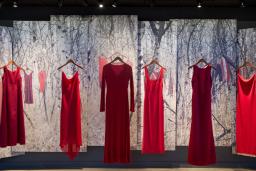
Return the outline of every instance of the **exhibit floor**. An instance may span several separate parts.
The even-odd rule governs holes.
[[[248,169],[230,168],[231,169],[223,168],[178,168],[162,169],[154,168],[136,169],[121,169],[115,168],[117,169],[108,168],[110,169],[98,168],[85,168],[81,169],[68,169],[64,171],[74,171],[78,170],[87,171],[249,171],[252,169]],[[42,171],[60,171],[58,170],[39,170]],[[21,171],[26,171],[24,170],[18,170]],[[34,170],[30,170],[28,171],[32,171]],[[63,170],[62,168],[61,170]]]

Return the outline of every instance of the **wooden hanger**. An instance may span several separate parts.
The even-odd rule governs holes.
[[[158,60],[154,59],[152,59],[150,63],[145,65],[145,66],[142,67],[142,69],[143,69],[148,66],[154,64],[158,65],[159,66],[165,70],[166,70],[166,68],[159,64]]]
[[[239,71],[241,68],[249,66],[250,67],[256,70],[256,66],[251,63],[252,62],[245,61],[242,65],[238,67],[237,71]]]
[[[216,68],[212,66],[212,65],[202,58],[200,59],[194,64],[188,67],[188,69],[190,69],[194,66],[197,65],[202,62],[207,65],[211,66],[215,71],[216,69]]]
[[[122,60],[123,59],[118,56],[114,58],[110,63],[113,63],[118,60],[123,63],[126,63]]]
[[[111,59],[113,56],[117,55],[128,59],[128,57],[118,52],[113,53],[109,58]]]
[[[13,60],[9,60],[7,64],[1,67],[0,68],[1,69],[5,68],[3,67],[8,67],[9,65],[13,65],[17,68],[20,68],[24,73],[25,71],[21,66],[17,65],[15,61]]]
[[[80,68],[81,69],[85,69],[83,67],[75,63],[73,59],[69,59],[66,63],[59,67],[57,70],[59,70],[68,64],[71,63]]]

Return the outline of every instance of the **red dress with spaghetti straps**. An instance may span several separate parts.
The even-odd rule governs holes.
[[[142,154],[151,153],[155,154],[159,153],[163,153],[164,151],[164,114],[163,93],[163,68],[161,68],[157,79],[150,79],[150,77],[149,72],[147,67],[145,67],[145,79],[144,83],[145,87],[144,106],[143,132],[142,145]]]
[[[254,74],[248,79],[244,79],[242,75],[240,75],[240,71],[238,71],[237,78],[237,102],[236,123],[236,152],[239,154],[243,155],[256,157],[256,136],[255,132],[256,128],[256,74]]]
[[[20,68],[18,67],[15,71],[11,71],[6,67],[4,67],[4,73],[2,77],[3,83],[3,87],[2,108],[1,120],[0,129],[0,147],[13,146],[17,144],[21,144],[21,145],[25,144],[25,133],[24,114],[23,110],[22,89],[22,79],[20,75]]]
[[[79,75],[77,71],[72,78],[68,79],[63,71],[62,73],[62,97],[61,110],[60,131],[60,145],[61,149],[65,152],[71,160],[75,158],[80,150],[80,146],[82,145],[81,121],[81,101],[80,97],[79,80]]]
[[[214,142],[212,126],[211,103],[211,89],[212,85],[211,72],[211,67],[212,66],[208,65],[204,68],[200,68],[194,64],[193,68],[192,89],[193,89],[192,98],[192,119],[190,137],[189,145],[188,150],[188,163],[195,165],[206,165],[215,163],[216,161],[215,147]]]
[[[128,86],[130,83],[130,111],[134,113],[134,88],[133,81],[132,68],[128,64],[116,65],[109,63],[104,66],[103,70],[103,74],[101,92],[101,97],[100,112],[104,112],[106,107],[105,132],[104,160],[105,163],[126,163],[130,162],[130,129],[128,93]],[[108,90],[105,96],[105,87]],[[105,97],[106,99],[106,105],[105,102]]]

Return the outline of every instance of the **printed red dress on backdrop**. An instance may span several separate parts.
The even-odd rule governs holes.
[[[145,67],[145,79],[144,83],[145,87],[144,104],[144,110],[143,129],[142,150],[143,155],[144,154],[151,153],[164,153],[164,114],[163,93],[163,69],[161,68],[159,73],[158,74],[158,78],[154,79],[150,79],[150,75],[147,67]]]
[[[61,149],[65,152],[71,160],[75,158],[80,150],[80,146],[82,145],[81,121],[81,101],[80,97],[79,80],[79,76],[78,72],[75,73],[73,77],[69,79],[65,74],[66,73],[62,72],[62,97],[61,110],[60,131],[60,145]]]
[[[256,75],[254,74],[248,79],[244,79],[242,75],[240,75],[240,70],[237,75],[237,86],[238,90],[237,99],[236,125],[236,152],[239,154],[249,156],[256,156],[256,102]]]
[[[24,114],[23,110],[22,89],[22,79],[20,75],[20,68],[18,67],[15,71],[11,71],[6,67],[4,67],[4,73],[2,77],[3,88],[2,105],[1,121],[0,128],[0,147],[14,146],[17,144],[21,144],[21,145],[25,144],[25,133]]]
[[[101,98],[100,111],[102,112],[106,110],[106,116],[105,135],[104,158],[104,163],[112,163],[116,162],[121,163],[126,163],[130,162],[130,138],[129,109],[128,86],[130,83],[130,111],[134,113],[134,88],[133,81],[132,68],[128,64],[116,65],[109,63],[104,66],[103,71],[102,83],[101,94]],[[105,85],[107,90],[106,96],[105,94]],[[105,97],[106,99],[106,105],[105,102]]]
[[[215,147],[214,142],[212,126],[211,105],[211,89],[212,85],[211,72],[211,67],[212,66],[208,65],[204,68],[200,68],[194,64],[193,68],[192,87],[193,91],[192,96],[192,119],[190,137],[189,145],[188,150],[188,163],[195,165],[206,165],[215,163],[216,161]]]

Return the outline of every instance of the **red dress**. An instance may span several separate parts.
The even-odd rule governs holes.
[[[128,86],[130,82],[130,111],[134,113],[134,88],[133,81],[132,68],[128,64],[118,65],[114,65],[110,63],[105,65],[103,69],[103,73],[101,93],[101,99],[100,110],[101,112],[105,111],[105,105],[106,107],[106,118],[105,135],[104,158],[104,163],[112,163],[117,162],[122,163],[126,163],[130,162],[130,130],[129,117]],[[105,102],[105,84],[107,88],[106,99],[106,105]]]
[[[146,68],[145,66],[145,80],[144,84],[145,86],[144,107],[143,137],[142,142],[142,153],[163,153],[164,151],[164,114],[163,93],[163,69],[161,68],[157,79],[151,80],[150,77],[147,66]]]
[[[216,161],[215,147],[214,142],[212,126],[211,109],[211,89],[212,85],[211,72],[211,67],[212,66],[208,65],[204,68],[199,68],[196,64],[193,68],[193,72],[192,85],[193,90],[192,99],[192,119],[190,137],[189,145],[188,150],[188,163],[195,165],[206,165],[215,163]]]
[[[67,154],[71,160],[74,159],[80,150],[80,146],[82,145],[81,124],[81,102],[80,98],[79,81],[79,75],[77,71],[74,76],[72,78],[68,79],[65,74],[66,73],[62,72],[62,97],[61,110],[60,131],[60,146],[63,151],[67,153]]]
[[[25,144],[25,133],[24,114],[23,110],[22,89],[22,79],[20,75],[20,68],[18,68],[14,71],[10,71],[7,67],[4,67],[4,73],[2,77],[3,83],[3,87],[2,108],[1,120],[0,129],[0,147],[13,146],[17,144],[21,144],[21,145]]]
[[[237,103],[236,124],[236,152],[239,154],[250,156],[256,156],[256,102],[256,74],[252,75],[248,80],[244,79],[238,72],[237,85],[238,90],[237,99]]]

